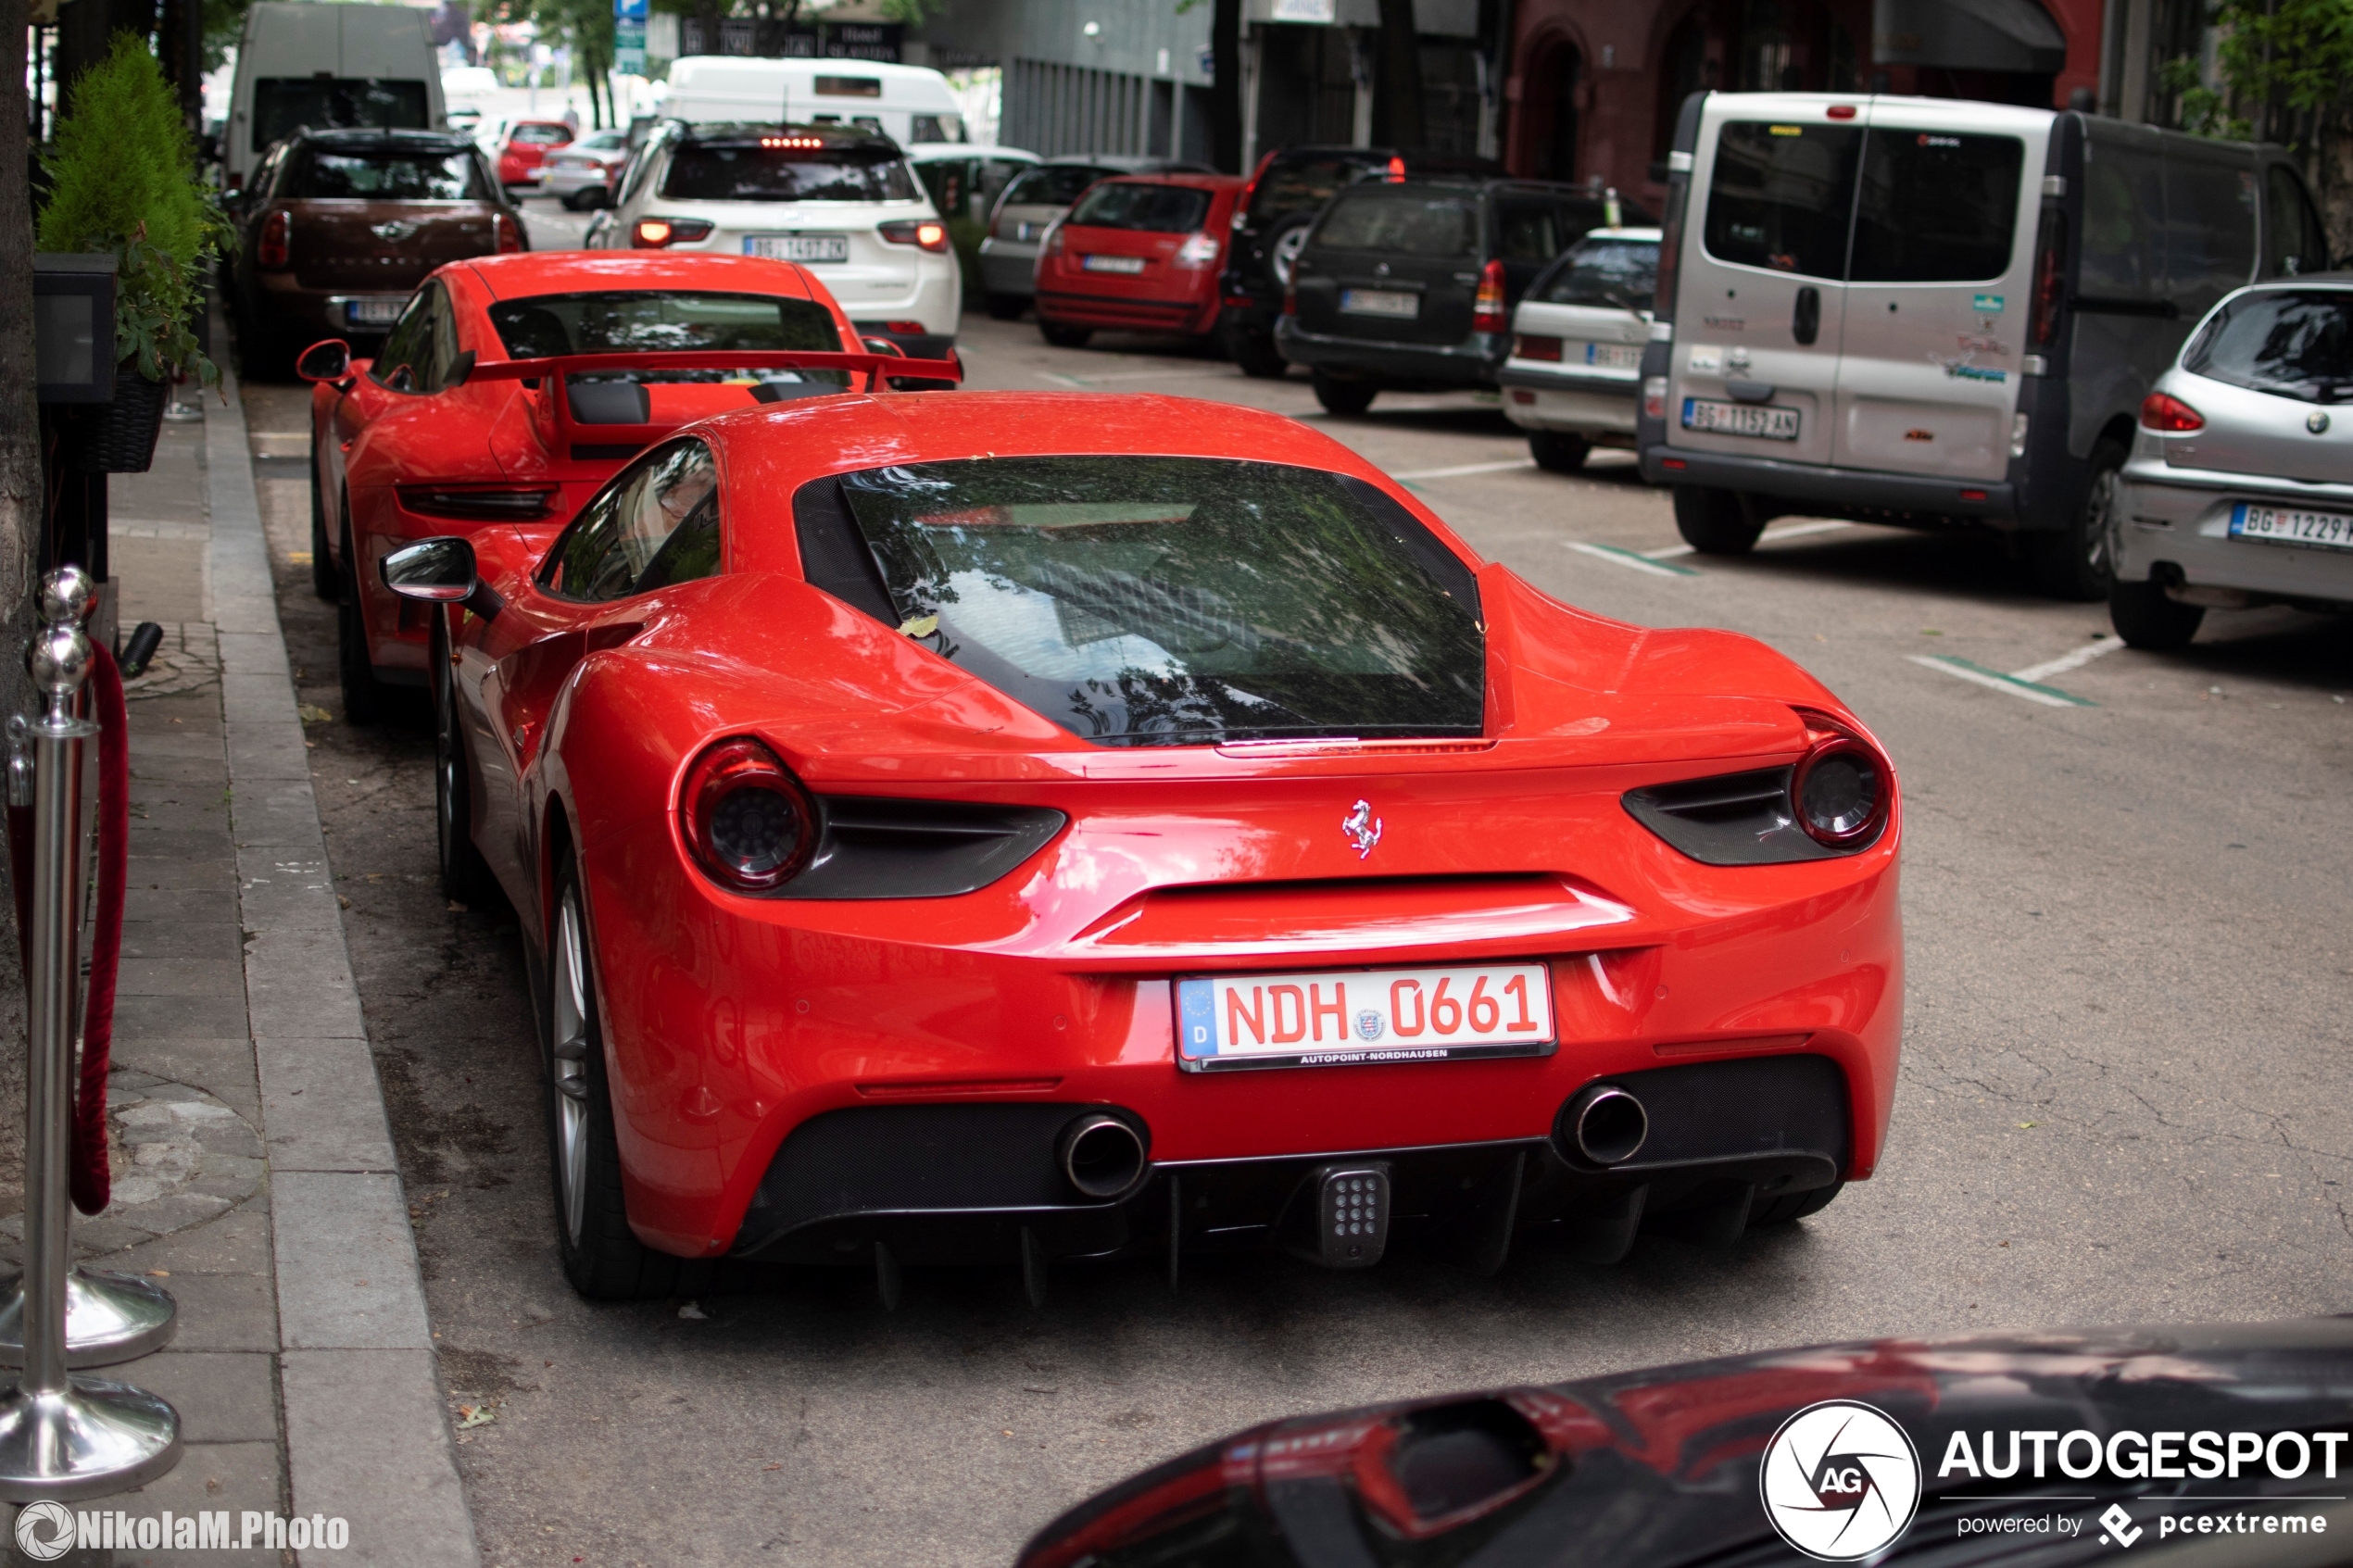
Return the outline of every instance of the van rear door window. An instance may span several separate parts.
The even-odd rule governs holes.
[[[255,81],[251,149],[257,153],[298,129],[428,129],[426,84],[422,81],[307,77],[287,79],[267,78]]]
[[[1703,233],[1706,252],[1718,260],[1836,280],[1844,273],[1849,222],[1863,133],[1858,128],[1733,120],[1721,126]]]
[[[1856,207],[1850,278],[1858,282],[1956,282],[1998,279],[2009,267],[2020,199],[2023,143],[2016,137],[1873,127],[1869,133]]]

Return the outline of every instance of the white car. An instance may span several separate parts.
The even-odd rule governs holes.
[[[590,225],[588,248],[703,251],[788,260],[809,267],[824,282],[863,335],[890,339],[912,358],[940,358],[952,346],[960,320],[962,280],[948,228],[895,142],[862,130],[833,125],[687,123],[672,120],[657,129],[628,165],[613,206]]]
[[[1642,358],[1650,331],[1661,233],[1656,228],[1610,228],[1593,230],[1535,277],[1513,317],[1513,346],[1499,374],[1507,418],[1529,432],[1530,455],[1544,469],[1567,472],[1580,469],[1593,445],[1634,446]]]
[[[542,164],[538,194],[558,198],[567,209],[579,210],[606,205],[621,170],[631,157],[627,129],[607,129],[586,132],[569,144],[551,150]]]

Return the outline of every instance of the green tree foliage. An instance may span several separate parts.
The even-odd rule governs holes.
[[[2322,137],[2345,132],[2353,101],[2353,0],[2223,0],[2211,16],[2219,34],[2217,56],[2221,86],[2208,85],[2195,56],[2169,60],[2160,75],[2165,86],[2178,95],[2183,127],[2208,135],[2282,142],[2311,155]]]

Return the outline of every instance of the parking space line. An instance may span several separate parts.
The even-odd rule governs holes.
[[[1856,525],[1843,521],[1828,521],[1792,525],[1784,528],[1768,530],[1760,536],[1759,543],[1768,543],[1831,531],[1845,529]],[[1663,560],[1694,553],[1693,547],[1688,545],[1642,553],[1649,560]]]
[[[1529,469],[1537,466],[1532,458],[1522,458],[1505,461],[1494,461],[1459,465],[1419,470],[1409,470],[1392,473],[1390,477],[1403,481],[1454,477]]]
[[[1684,578],[1703,575],[1695,570],[1655,561],[1639,553],[1609,546],[1578,541],[1566,541],[1567,547],[1612,563],[1655,575]]]
[[[2092,701],[2017,675],[1994,671],[1957,656],[1909,656],[1913,663],[2039,704],[2057,708],[2094,707]]]
[[[2120,637],[2105,636],[2047,661],[2011,673],[2015,679],[2031,682],[2041,682],[2051,676],[2080,668],[2095,659],[2125,646]]]

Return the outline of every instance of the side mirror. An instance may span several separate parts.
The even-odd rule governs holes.
[[[379,564],[385,587],[404,597],[434,604],[464,603],[473,597],[479,585],[475,556],[471,543],[463,537],[445,536],[425,539],[387,554]]]
[[[302,353],[296,364],[296,374],[303,380],[315,383],[330,383],[341,381],[350,372],[351,354],[347,342],[340,339],[331,339],[315,344]]]

